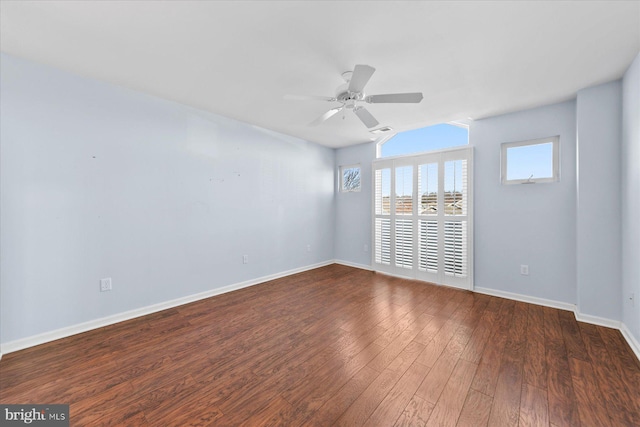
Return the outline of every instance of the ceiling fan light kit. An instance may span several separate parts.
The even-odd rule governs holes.
[[[353,71],[346,71],[342,73],[345,83],[337,88],[335,97],[286,95],[284,99],[297,100],[317,100],[333,102],[340,102],[342,106],[331,109],[309,124],[311,126],[316,126],[321,124],[339,112],[350,108],[367,128],[372,128],[379,124],[378,120],[365,108],[357,103],[363,102],[371,104],[382,103],[419,103],[424,98],[421,92],[371,95],[367,96],[364,92],[364,88],[375,71],[374,67],[359,64],[355,66]]]

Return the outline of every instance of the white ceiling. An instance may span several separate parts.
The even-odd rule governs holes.
[[[323,101],[293,101],[282,99],[285,94],[334,96],[335,88],[343,82],[340,74],[358,64],[369,64],[377,69],[366,88],[367,94],[422,91],[425,99],[419,104],[379,104],[366,106],[381,123],[401,131],[468,117],[475,119],[573,98],[580,88],[620,78],[640,49],[640,1],[490,1],[373,2],[357,1],[34,1],[0,2],[0,48],[4,52],[158,96],[331,147],[340,147],[369,141],[373,136],[351,112],[334,116],[317,128],[306,125],[337,104]]]

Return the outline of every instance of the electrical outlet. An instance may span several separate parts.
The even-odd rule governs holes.
[[[112,289],[112,279],[110,278],[105,278],[100,280],[100,291],[102,292],[111,291]]]
[[[367,244],[364,244],[363,249],[364,252],[368,252],[369,248]]]
[[[529,266],[527,265],[521,265],[520,268],[520,274],[523,275],[529,275]]]
[[[633,293],[631,293],[629,299],[631,303],[632,307],[636,306],[635,305],[635,294]]]
[[[248,255],[243,255],[243,264],[248,264]]]
[[[307,252],[311,252],[311,246],[309,243],[307,246]]]

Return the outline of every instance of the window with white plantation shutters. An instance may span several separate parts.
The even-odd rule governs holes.
[[[472,217],[472,201],[471,182],[472,148],[464,148],[422,155],[374,161],[374,251],[373,258],[375,270],[468,289],[472,288]]]

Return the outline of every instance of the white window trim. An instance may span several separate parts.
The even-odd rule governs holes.
[[[473,162],[474,154],[472,145],[441,150],[436,152],[424,153],[399,157],[378,159],[373,161],[371,178],[372,182],[371,203],[372,211],[371,240],[371,263],[373,270],[400,277],[422,280],[428,282],[470,290],[474,290],[474,283],[473,202]],[[467,159],[467,212],[466,216],[467,224],[467,275],[463,277],[445,277],[441,268],[436,276],[422,272],[417,268],[418,262],[418,251],[414,250],[413,268],[407,269],[395,266],[395,230],[394,223],[396,216],[392,207],[395,206],[395,192],[392,190],[390,196],[390,210],[388,214],[376,214],[375,184],[376,170],[387,168],[391,170],[391,189],[395,188],[395,168],[410,165],[414,166],[413,198],[417,200],[418,179],[415,169],[419,164],[438,162],[439,182],[444,182],[444,168],[440,166],[444,161]],[[391,265],[383,265],[376,262],[375,224],[377,218],[391,220],[390,233],[391,237],[390,250]],[[405,218],[412,218],[416,221],[423,217],[417,215],[417,203],[414,203],[414,214]],[[418,242],[418,232],[417,225],[414,226],[413,242]],[[445,216],[439,216],[439,220],[444,223]],[[443,197],[445,193],[439,192],[439,197]],[[440,234],[439,239],[444,238]]]
[[[554,136],[550,137],[542,138],[531,140],[503,143],[501,145],[501,184],[505,185],[518,184],[549,183],[559,181],[560,177],[559,157],[560,151],[560,145],[559,136]],[[507,170],[508,166],[507,161],[507,150],[510,148],[548,143],[552,142],[552,169],[553,177],[523,179],[507,180]]]
[[[357,164],[345,165],[339,167],[339,188],[340,192],[348,193],[355,192],[360,192],[362,185],[362,169],[361,164]],[[356,189],[348,190],[344,189],[344,185],[343,178],[344,177],[343,172],[346,169],[353,169],[356,168],[360,170],[360,181],[359,185]]]

